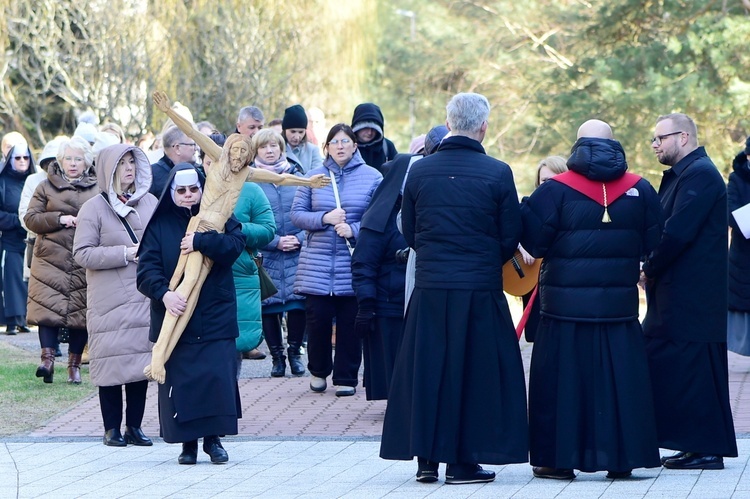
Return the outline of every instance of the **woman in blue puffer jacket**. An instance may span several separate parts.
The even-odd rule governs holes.
[[[298,227],[307,231],[306,246],[302,247],[294,288],[295,292],[306,296],[308,344],[308,368],[312,375],[310,389],[322,393],[327,387],[326,378],[332,373],[337,396],[349,396],[355,393],[362,353],[362,339],[355,334],[354,323],[358,308],[352,287],[351,250],[356,243],[362,216],[368,206],[373,193],[383,176],[375,169],[365,164],[357,148],[354,133],[348,125],[341,123],[331,128],[325,143],[326,158],[323,165],[308,172],[308,176],[323,173],[331,176],[333,184],[321,189],[298,188],[291,210],[291,221]],[[332,362],[331,338],[334,318],[336,322],[336,355]]]
[[[286,316],[289,365],[293,375],[301,375],[305,373],[305,366],[301,359],[301,348],[306,322],[304,297],[294,293],[293,288],[302,244],[305,234],[301,229],[292,224],[290,214],[297,187],[293,186],[279,186],[270,184],[258,184],[270,202],[276,227],[276,231],[272,240],[261,249],[263,256],[263,265],[279,291],[262,302],[262,329],[273,360],[271,377],[283,377],[285,373],[285,360],[281,320]],[[253,150],[257,152],[252,166],[279,173],[286,173],[303,176],[301,165],[285,156],[286,145],[282,136],[272,128],[259,130],[253,137]]]

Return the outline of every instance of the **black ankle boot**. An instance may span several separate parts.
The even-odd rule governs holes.
[[[132,444],[138,446],[152,446],[153,442],[145,435],[140,427],[133,427],[127,426],[124,435],[124,439],[128,444]]]
[[[228,455],[222,445],[218,436],[205,436],[203,442],[203,449],[205,453],[209,455],[212,463],[217,464],[222,464],[228,462]]]
[[[198,445],[197,440],[182,443],[182,451],[178,458],[178,463],[182,465],[195,465],[197,461]]]
[[[286,358],[284,355],[284,350],[283,346],[275,346],[270,348],[272,359],[272,364],[271,377],[285,377],[285,364]]]
[[[298,376],[305,374],[305,368],[304,364],[301,359],[301,355],[300,350],[301,344],[298,342],[290,342],[288,347],[287,352],[289,359],[289,363],[291,371],[293,375]]]
[[[103,440],[104,445],[108,446],[119,447],[125,447],[127,444],[122,435],[119,428],[112,429],[106,430]]]

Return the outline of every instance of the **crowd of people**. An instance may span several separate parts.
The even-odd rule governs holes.
[[[728,385],[727,349],[750,356],[750,216],[739,214],[750,202],[750,138],[735,159],[728,186],[699,142],[697,125],[684,113],[658,116],[651,144],[657,161],[668,167],[657,191],[646,179],[629,172],[625,151],[606,122],[594,119],[582,123],[568,157],[551,156],[538,163],[536,190],[519,201],[511,166],[488,155],[483,146],[491,107],[483,95],[461,92],[448,102],[446,122],[417,137],[404,155],[385,137],[383,113],[373,102],[357,105],[350,124],[337,123],[318,141],[305,108],[296,103],[267,128],[262,110],[250,105],[239,110],[234,132],[227,136],[161,96],[154,102],[169,118],[158,138],[159,150],[130,145],[118,125],[81,122],[72,137],[55,137],[36,160],[23,135],[14,132],[4,135],[0,180],[1,318],[12,336],[37,325],[42,358],[35,375],[53,384],[60,341],[68,344],[67,383],[79,385],[87,351],[91,382],[98,387],[106,446],[153,445],[141,428],[149,379],[158,381],[160,435],[167,443],[182,443],[179,464],[196,464],[199,438],[212,463],[229,461],[220,437],[236,434],[242,413],[237,382],[242,360],[265,357],[258,348],[265,337],[272,360],[271,377],[310,375],[310,391],[326,392],[330,380],[339,398],[356,394],[362,360],[366,400],[388,400],[380,449],[383,459],[417,460],[417,482],[438,482],[442,462],[447,484],[491,482],[496,475],[480,465],[530,462],[536,478],[570,480],[579,472],[607,471],[607,479],[627,479],[636,468],[723,469],[725,457],[737,456]],[[524,297],[526,340],[534,342],[527,395],[517,334],[503,289],[503,264],[518,252],[528,265],[541,258],[538,286]],[[639,322],[639,285],[646,290],[647,312]],[[264,279],[276,289],[269,297],[260,295]],[[659,447],[677,452],[660,457]]]

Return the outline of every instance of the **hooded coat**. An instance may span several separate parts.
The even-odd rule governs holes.
[[[750,203],[750,163],[744,150],[733,159],[733,171],[730,175],[727,190],[729,218],[729,225],[732,229],[731,243],[729,253],[729,264],[728,283],[729,289],[728,308],[735,311],[750,312],[750,239],[745,239],[736,222],[731,212]]]
[[[0,237],[3,251],[23,252],[25,248],[25,240],[27,233],[19,219],[18,210],[24,184],[27,178],[36,172],[34,161],[33,157],[28,150],[20,151],[16,145],[9,150],[6,160],[0,164]],[[16,152],[30,155],[30,161],[28,169],[24,172],[16,172],[12,166]]]
[[[542,318],[536,332],[529,381],[530,460],[532,465],[586,471],[621,471],[660,465],[648,367],[642,332],[638,319],[638,288],[640,260],[658,244],[661,231],[661,209],[656,192],[645,179],[639,179],[622,195],[614,199],[610,195],[607,211],[612,221],[605,222],[603,205],[561,181],[562,176],[574,177],[576,173],[592,181],[603,184],[623,177],[628,166],[620,143],[610,139],[583,137],[576,142],[567,164],[571,172],[555,176],[535,190],[521,208],[524,228],[521,243],[533,256],[544,259],[540,270],[539,291]]]
[[[156,207],[157,199],[148,192],[151,182],[151,171],[147,156],[141,149],[125,144],[117,144],[102,150],[98,157],[96,168],[100,194],[87,201],[80,210],[74,239],[73,254],[75,261],[86,270],[87,292],[87,322],[89,337],[90,371],[92,383],[98,386],[114,386],[144,380],[143,367],[151,363],[151,343],[149,339],[149,300],[136,289],[136,263],[126,261],[126,250],[139,244],[144,230]],[[135,191],[125,204],[118,198],[113,188],[113,181],[118,162],[127,153],[132,153],[136,162]],[[132,231],[127,231],[126,224]]]
[[[388,139],[384,135],[384,117],[378,105],[371,103],[364,103],[357,106],[354,111],[352,118],[352,128],[355,132],[364,126],[374,129],[377,133],[375,138],[369,142],[363,143],[358,141],[358,148],[365,163],[384,174],[386,173],[380,170],[385,163],[395,158],[397,151],[395,145]]]
[[[90,166],[77,181],[72,183],[63,177],[61,167],[53,162],[54,171],[48,172],[48,178],[39,184],[29,204],[24,221],[29,230],[37,234],[29,282],[28,308],[27,317],[29,324],[80,329],[86,329],[86,271],[74,260],[72,252],[75,233],[75,229],[60,225],[60,217],[64,215],[76,216],[85,202],[98,194],[99,190],[95,174]]]
[[[661,209],[655,190],[645,179],[639,180],[634,187],[607,207],[612,223],[602,223],[603,207],[583,194],[557,181],[552,180],[542,184],[522,207],[524,230],[521,245],[536,258],[544,257],[539,276],[541,315],[563,320],[598,322],[614,322],[637,319],[639,304],[637,284],[640,276],[639,260],[649,253],[659,241],[661,232]],[[577,140],[568,163],[569,169],[597,182],[605,182],[617,179],[626,173],[627,165],[622,146],[615,140],[585,137]]]

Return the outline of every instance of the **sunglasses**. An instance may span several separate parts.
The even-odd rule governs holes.
[[[22,160],[27,161],[31,158],[28,156],[14,156],[15,161],[19,161]]]
[[[195,194],[199,191],[199,187],[197,186],[193,186],[189,187],[179,187],[175,189],[176,194],[184,195],[187,191],[189,189],[191,193]]]

